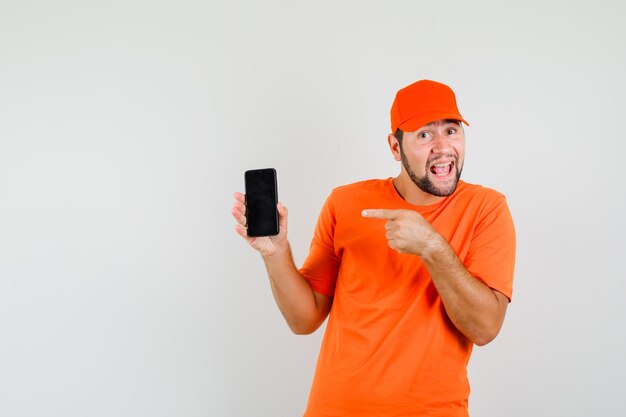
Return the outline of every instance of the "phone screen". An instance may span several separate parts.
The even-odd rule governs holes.
[[[279,233],[277,205],[278,204],[276,170],[272,168],[263,169],[249,170],[245,172],[246,205],[247,231],[249,237],[271,236]]]

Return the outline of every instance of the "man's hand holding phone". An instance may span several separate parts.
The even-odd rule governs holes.
[[[251,247],[261,253],[271,285],[273,295],[280,310],[293,332],[299,334],[309,334],[319,327],[328,315],[332,301],[331,297],[314,292],[305,277],[300,273],[293,260],[287,236],[287,208],[278,202],[276,171],[271,168],[245,171],[246,193],[234,193],[235,201],[231,212],[237,223],[235,227],[236,232],[249,243]]]
[[[268,236],[252,237],[248,236],[247,228],[246,207],[246,196],[242,193],[237,192],[234,194],[235,202],[231,210],[233,216],[237,223],[235,227],[236,232],[249,243],[251,247],[260,252],[263,257],[270,256],[284,248],[286,250],[288,249],[287,238],[287,221],[288,215],[287,208],[280,203],[277,204],[278,215],[279,219],[279,234],[272,236]]]

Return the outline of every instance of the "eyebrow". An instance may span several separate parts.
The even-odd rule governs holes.
[[[445,125],[446,124],[453,124],[457,126],[461,126],[461,122],[457,120],[453,119],[443,119]],[[418,130],[421,130],[425,128],[427,128],[433,125],[434,122],[432,122],[425,125],[420,129]]]

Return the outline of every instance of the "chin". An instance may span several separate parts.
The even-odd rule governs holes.
[[[437,184],[436,179],[433,181],[429,181],[429,185],[425,191],[429,192],[429,193],[439,197],[446,197],[452,195],[456,190],[458,184],[459,178],[454,178],[442,184]]]

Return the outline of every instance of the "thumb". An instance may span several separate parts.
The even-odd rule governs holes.
[[[288,210],[287,209],[283,204],[279,202],[277,205],[277,208],[279,216],[279,226],[282,227],[287,227]]]

